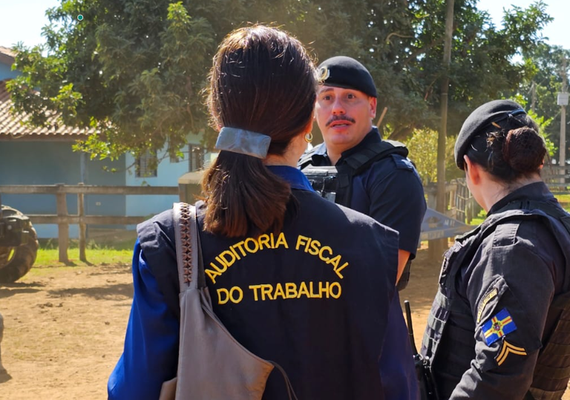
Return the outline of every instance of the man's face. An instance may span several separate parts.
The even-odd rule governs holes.
[[[372,120],[375,116],[376,110],[377,99],[357,90],[334,87],[323,85],[319,87],[315,110],[317,122],[326,144],[327,148],[340,153],[349,149],[357,145],[366,135],[372,129]]]

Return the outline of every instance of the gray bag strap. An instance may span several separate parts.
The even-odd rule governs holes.
[[[195,289],[206,288],[203,261],[202,259],[195,206],[180,202],[173,204],[173,219],[175,231],[175,241],[178,273],[181,293],[191,289]],[[281,373],[284,379],[288,398],[291,400],[298,400],[290,381],[286,373],[280,365],[270,360],[263,360],[250,353],[254,357],[265,363],[269,363]],[[208,313],[212,319],[216,321],[233,341],[244,351],[249,352],[235,340],[215,315],[212,308],[210,297],[202,293],[201,300],[207,303],[207,310],[203,310]],[[168,381],[166,387],[163,384],[163,390],[166,396],[160,398],[171,399],[175,388],[176,383],[171,383],[169,388]]]

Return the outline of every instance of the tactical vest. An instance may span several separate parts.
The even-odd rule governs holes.
[[[439,280],[439,288],[428,320],[427,333],[424,337],[422,345],[422,354],[431,361],[431,366],[438,388],[439,393],[444,398],[449,397],[455,386],[451,381],[437,378],[454,377],[458,383],[463,373],[470,368],[470,362],[475,356],[475,340],[473,336],[475,325],[469,305],[458,295],[455,283],[464,261],[471,259],[484,239],[493,233],[498,225],[514,220],[545,218],[549,227],[553,232],[565,257],[567,267],[561,294],[557,295],[550,306],[547,317],[547,326],[553,327],[549,332],[545,332],[542,341],[543,345],[536,364],[531,387],[525,399],[547,400],[560,399],[566,388],[570,377],[570,289],[570,215],[543,201],[513,201],[490,217],[474,230],[457,239],[464,244],[457,243],[446,253]],[[437,354],[441,346],[453,351],[452,362],[438,364]],[[560,222],[563,228],[555,222]]]
[[[316,192],[320,193],[321,196],[331,201],[344,206],[349,207],[351,202],[353,181],[354,177],[364,172],[375,162],[385,158],[393,154],[397,154],[403,157],[407,157],[408,150],[403,143],[389,140],[382,140],[354,153],[344,159],[335,166],[316,166],[312,165],[312,157],[316,148],[307,153],[300,159],[299,164],[300,168],[307,178]],[[400,291],[406,288],[410,278],[411,260],[408,261],[396,288]]]
[[[375,162],[384,158],[392,154],[397,154],[407,158],[408,150],[403,143],[395,141],[383,140],[378,143],[374,143],[367,147],[343,159],[342,162],[334,166],[316,166],[312,165],[312,157],[316,148],[304,155],[300,160],[299,165],[302,171],[306,176],[313,187],[321,196],[344,206],[350,207],[352,192],[353,178],[365,171]]]

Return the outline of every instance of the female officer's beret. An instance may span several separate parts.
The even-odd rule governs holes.
[[[480,106],[470,114],[468,118],[464,122],[456,141],[454,150],[455,160],[458,167],[463,170],[464,168],[464,161],[463,157],[474,136],[481,132],[494,122],[497,123],[508,118],[510,116],[526,113],[522,107],[516,102],[509,100],[494,100]]]

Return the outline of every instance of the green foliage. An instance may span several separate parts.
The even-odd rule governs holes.
[[[548,139],[549,153],[551,157],[557,157],[557,153],[560,141],[560,107],[557,103],[557,94],[562,91],[563,59],[570,57],[570,50],[555,46],[550,46],[546,44],[541,45],[531,48],[524,52],[525,62],[534,66],[533,73],[528,76],[522,83],[518,90],[518,95],[522,103],[535,112],[536,116],[543,116],[548,123],[543,130],[544,136]]]
[[[413,132],[411,137],[404,142],[409,150],[409,157],[414,163],[422,180],[424,186],[437,181],[437,158],[438,132],[430,129],[418,129]],[[455,164],[454,157],[454,152],[455,138],[447,138],[445,155],[446,179],[449,180],[458,177],[462,177],[463,173]]]
[[[553,157],[556,151],[557,151],[557,147],[554,142],[550,139],[550,135],[548,132],[548,127],[551,125],[553,118],[548,118],[548,119],[544,116],[538,116],[535,111],[529,110],[528,114],[539,126],[539,133],[545,141],[547,152],[547,157]]]
[[[469,112],[483,102],[515,91],[538,70],[533,63],[512,63],[513,56],[532,51],[542,40],[538,33],[550,19],[540,1],[525,10],[515,7],[505,13],[505,26],[499,30],[493,25],[488,14],[476,9],[477,0],[455,0],[455,18],[451,68],[447,72],[442,65],[445,22],[445,0],[411,0],[407,1],[375,0],[188,0],[175,3],[165,0],[62,0],[60,5],[48,11],[50,23],[43,31],[47,41],[45,48],[19,46],[15,67],[23,74],[9,83],[9,89],[12,93],[16,110],[31,113],[33,124],[46,124],[48,114],[56,112],[60,123],[98,130],[96,134],[76,148],[89,152],[96,158],[114,158],[130,150],[136,155],[168,147],[169,155],[175,155],[191,134],[204,133],[206,144],[211,146],[217,133],[208,126],[203,94],[212,57],[219,42],[230,31],[249,22],[272,23],[289,31],[311,47],[321,60],[339,54],[355,57],[368,67],[377,83],[379,112],[386,107],[388,111],[380,128],[390,138],[402,140],[411,135],[414,129],[439,128],[440,102],[439,83],[444,73],[449,72],[450,88],[449,132],[456,133]],[[75,17],[80,13],[85,17],[80,23]]]

